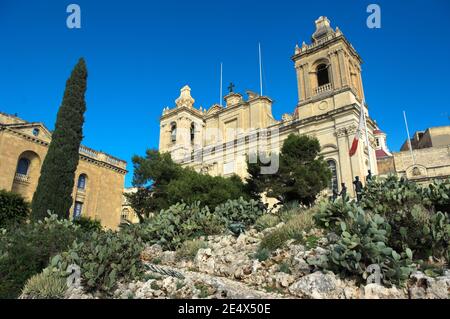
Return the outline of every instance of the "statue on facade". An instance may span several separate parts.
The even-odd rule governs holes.
[[[340,195],[342,199],[345,200],[347,196],[347,188],[345,184],[346,183],[341,183],[341,192],[339,193],[339,197]]]
[[[372,180],[372,176],[373,177],[370,168],[368,171],[368,175],[366,177],[366,181],[367,183]]]
[[[361,202],[362,196],[363,185],[362,183],[359,179],[359,176],[355,176],[355,180],[353,182],[354,185],[357,198],[358,203],[360,200]]]
[[[338,192],[337,188],[333,187],[332,192],[332,201],[335,201],[339,195]]]

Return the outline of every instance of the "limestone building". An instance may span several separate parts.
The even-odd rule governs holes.
[[[70,211],[71,217],[82,216],[100,220],[103,226],[113,229],[119,225],[121,216],[122,195],[126,170],[126,162],[104,153],[93,150],[82,145],[79,152],[80,157],[75,176],[75,182],[72,197],[74,201]],[[39,179],[41,166],[46,155],[51,138],[51,132],[40,122],[27,122],[15,116],[0,113],[0,189],[16,192],[24,197],[27,201],[31,201]]]
[[[411,140],[412,153],[409,149],[409,143],[407,139],[403,144],[400,151],[387,154],[377,153],[378,168],[381,175],[394,174],[408,178],[410,180],[420,183],[427,183],[433,179],[445,179],[450,178],[450,126],[443,126],[439,127],[433,127],[426,130],[416,132]],[[387,145],[385,137],[379,135],[383,145]]]
[[[135,193],[137,190],[137,188],[133,187],[129,188],[125,188],[123,192],[122,202],[121,213],[121,222],[139,223],[139,219],[133,208],[132,208],[126,195]]]
[[[332,187],[339,188],[342,181],[346,184],[351,193],[354,176],[359,176],[363,182],[369,168],[369,156],[372,164],[372,173],[377,174],[374,132],[377,128],[375,122],[370,118],[367,106],[363,106],[364,94],[361,73],[362,60],[354,48],[338,28],[333,29],[327,17],[321,17],[315,21],[316,29],[312,35],[310,44],[296,45],[292,59],[297,78],[298,100],[292,107],[292,113],[283,115],[281,120],[275,119],[272,114],[272,99],[267,96],[262,96],[247,90],[247,99],[238,93],[232,91],[224,97],[225,105],[213,105],[207,109],[197,109],[194,105],[195,101],[188,86],[183,87],[173,109],[164,108],[160,121],[160,138],[159,149],[163,152],[170,152],[174,160],[184,165],[193,167],[197,170],[214,175],[229,176],[234,173],[242,177],[246,175],[246,156],[257,150],[269,156],[278,153],[284,140],[290,133],[305,134],[317,137],[322,147],[321,152],[333,172]],[[355,155],[350,158],[349,150],[358,126],[361,111],[366,113],[371,148],[367,148],[362,140]]]

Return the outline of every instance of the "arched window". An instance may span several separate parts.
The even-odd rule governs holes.
[[[83,203],[81,202],[76,201],[74,207],[73,219],[79,219],[81,216],[82,215]]]
[[[172,122],[171,125],[171,140],[172,142],[176,142],[177,128],[177,124],[174,122]]]
[[[190,139],[192,143],[194,142],[195,138],[195,123],[191,123],[190,132]]]
[[[329,73],[328,68],[329,68],[328,65],[324,64],[320,64],[317,68],[317,75],[318,87],[322,86],[326,84],[330,83]]]
[[[331,190],[335,190],[337,193],[338,189],[338,182],[337,173],[336,162],[333,160],[328,160],[327,163],[332,174],[331,181]]]
[[[129,218],[129,210],[128,208],[124,208],[122,211],[121,218],[123,220],[128,220]]]
[[[29,160],[26,158],[20,158],[18,163],[16,173],[19,174],[24,175],[28,175],[29,168],[30,164],[30,160]]]
[[[77,185],[78,189],[83,190],[87,189],[86,188],[86,186],[87,176],[85,174],[81,174],[78,179],[78,181]]]

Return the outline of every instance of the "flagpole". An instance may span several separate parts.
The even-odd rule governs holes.
[[[219,105],[222,106],[223,94],[222,90],[223,88],[223,82],[222,84],[223,78],[223,64],[221,61],[220,68],[220,96]]]
[[[365,96],[362,80],[361,82],[361,86],[362,90],[361,91],[362,97],[362,101],[361,112],[363,112],[364,122],[365,131],[366,139],[366,143],[368,152],[369,168],[371,172],[372,173],[373,173],[372,166],[372,162],[370,150],[370,146],[369,142],[367,125],[366,116],[364,110],[365,105],[366,105]]]
[[[366,117],[364,110],[365,103],[365,99],[363,98],[361,110],[362,113],[363,111],[364,124],[365,130],[365,134],[366,138],[365,138],[368,152],[369,168],[369,169],[372,173],[372,163],[370,151],[370,147],[368,133]]]
[[[261,49],[261,45],[262,44],[258,43],[259,53],[259,67],[260,83],[260,96],[263,96],[263,92],[262,75],[262,64]]]
[[[416,163],[412,147],[411,142],[411,140],[408,125],[406,116],[406,112],[404,110],[403,113],[406,129],[407,134],[408,142],[409,149],[412,157],[413,163],[414,166]]]

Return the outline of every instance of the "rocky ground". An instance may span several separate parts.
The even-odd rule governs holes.
[[[145,279],[125,284],[120,283],[114,294],[114,298],[254,298],[262,299],[269,298],[354,299],[403,299],[434,298],[448,299],[450,289],[450,271],[446,271],[444,276],[433,278],[427,276],[420,272],[413,273],[405,287],[394,287],[388,288],[375,284],[359,285],[353,280],[344,280],[332,273],[325,273],[318,271],[307,262],[326,253],[324,247],[327,243],[327,238],[321,238],[313,248],[289,242],[283,248],[272,253],[269,258],[261,262],[255,256],[259,244],[265,233],[270,232],[271,228],[261,232],[251,230],[237,238],[231,235],[208,237],[207,248],[200,249],[193,260],[179,260],[173,251],[163,251],[159,245],[148,246],[141,256],[147,268]],[[67,298],[91,298],[100,297],[86,294],[80,289],[67,292]]]

